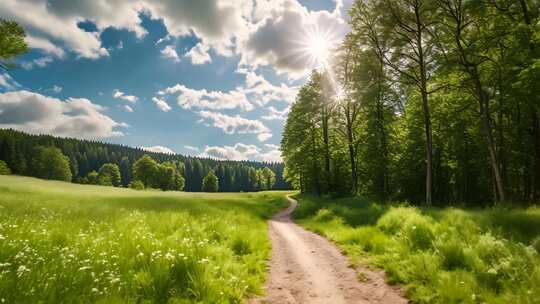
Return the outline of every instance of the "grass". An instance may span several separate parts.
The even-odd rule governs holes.
[[[107,187],[79,185],[13,176],[0,176],[0,303],[13,303],[240,303],[249,295],[260,293],[267,272],[266,265],[270,246],[265,219],[286,205],[283,192],[243,193],[218,194],[142,191]]]
[[[348,255],[353,263],[376,266],[385,270],[388,282],[403,284],[408,296],[414,303],[540,303],[540,208],[536,207],[525,209],[484,209],[424,208],[412,207],[405,204],[377,204],[365,199],[356,198],[336,199],[325,199],[299,195],[299,206],[294,215],[303,226],[327,237],[337,243]]]

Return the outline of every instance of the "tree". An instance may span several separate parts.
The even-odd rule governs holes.
[[[4,161],[0,160],[0,175],[9,175],[11,174],[11,170],[10,169]]]
[[[98,183],[101,185],[109,185],[116,187],[120,186],[121,182],[121,177],[120,170],[118,166],[118,165],[111,163],[106,163],[99,169],[98,174],[98,181],[103,181]]]
[[[139,180],[134,180],[129,183],[128,188],[136,190],[144,190],[145,188],[144,183]]]
[[[32,162],[32,166],[35,176],[40,178],[65,181],[71,182],[72,176],[70,168],[69,158],[63,155],[59,149],[54,147],[46,147],[43,146],[36,148],[35,156]]]
[[[202,184],[202,191],[205,192],[217,192],[219,187],[219,183],[218,179],[213,170],[210,170],[206,176],[204,178]]]
[[[98,184],[98,173],[95,171],[91,171],[87,174],[86,178],[86,182],[89,184],[96,185]]]
[[[139,180],[143,183],[144,187],[146,188],[150,187],[154,185],[158,169],[156,161],[148,155],[144,155],[136,161],[133,165],[132,169],[133,175],[132,173],[134,179]]]
[[[264,181],[263,184],[264,185],[262,189],[265,190],[270,190],[274,186],[276,178],[275,174],[270,168],[266,167],[265,168],[261,170],[261,179]]]
[[[26,35],[24,29],[17,24],[16,22],[0,19],[0,70],[7,70],[13,65],[8,62],[17,56],[22,54],[28,51],[28,47],[24,39]]]

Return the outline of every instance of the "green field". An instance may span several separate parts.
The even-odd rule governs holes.
[[[337,243],[349,256],[353,264],[370,265],[385,269],[389,282],[403,284],[410,299],[417,303],[540,303],[540,208],[518,209],[492,209],[420,208],[403,205],[376,204],[363,199],[323,199],[300,195],[295,216],[305,227],[327,237]]]
[[[249,295],[260,293],[267,272],[266,265],[270,247],[265,220],[285,205],[284,192],[218,194],[142,191],[95,186],[86,186],[14,176],[0,176],[0,302],[5,303],[201,303],[239,303]]]

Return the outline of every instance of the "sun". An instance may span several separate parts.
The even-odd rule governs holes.
[[[309,38],[310,54],[318,65],[325,66],[328,61],[330,50],[330,43],[328,39],[322,35],[318,34]]]
[[[323,69],[328,67],[331,55],[332,44],[333,44],[335,39],[333,39],[331,33],[323,31],[318,28],[311,28],[303,33],[302,38],[300,43],[301,45],[300,50],[309,60],[311,66],[316,68]]]

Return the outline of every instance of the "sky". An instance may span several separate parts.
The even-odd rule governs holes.
[[[31,133],[97,140],[143,148],[153,151],[233,160],[280,161],[279,143],[287,114],[299,88],[307,79],[311,70],[319,65],[321,51],[339,42],[348,31],[346,12],[351,0],[79,0],[1,0],[0,5],[0,18],[17,21],[25,30],[30,51],[16,59],[17,68],[0,73],[0,128],[11,128]]]

